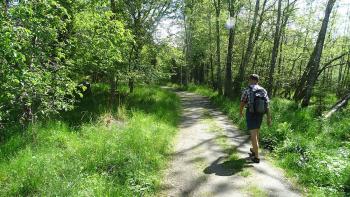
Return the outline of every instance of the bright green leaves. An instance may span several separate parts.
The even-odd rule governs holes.
[[[75,24],[75,31],[78,32],[74,41],[74,46],[76,46],[77,52],[75,55],[75,59],[82,73],[86,75],[90,75],[96,73],[121,77],[126,75],[127,67],[126,68],[127,59],[127,55],[132,39],[130,32],[125,29],[124,24],[119,21],[112,19],[112,13],[108,11],[106,12],[99,12],[96,10],[88,10],[77,14]]]
[[[66,56],[66,43],[62,38],[66,31],[70,18],[67,13],[66,9],[57,2],[52,1],[32,1],[10,9],[10,13],[8,18],[1,18],[0,33],[0,63],[1,67],[0,78],[0,106],[3,111],[1,115],[3,121],[15,121],[22,120],[23,123],[29,120],[33,120],[40,116],[44,116],[64,110],[71,109],[75,100],[73,94],[75,90],[75,83],[68,77],[70,72],[65,66]]]
[[[7,14],[1,11],[0,26],[0,104],[2,121],[18,123],[20,119],[23,123],[63,111],[72,109],[76,101],[81,99],[87,88],[76,85],[86,79],[92,79],[99,82],[113,81],[122,83],[131,79],[137,82],[153,82],[160,78],[166,78],[170,76],[170,69],[167,64],[173,57],[166,52],[170,46],[160,46],[154,42],[153,35],[157,22],[169,11],[172,1],[168,0],[156,1],[115,1],[116,9],[112,14],[111,1],[57,0],[37,0],[24,2],[10,8]],[[142,14],[135,16],[135,9]],[[137,16],[137,20],[132,18]]]

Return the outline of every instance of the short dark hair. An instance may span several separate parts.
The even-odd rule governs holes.
[[[251,74],[253,75],[250,75],[249,79],[257,81],[259,81],[260,78],[259,75],[255,74]]]

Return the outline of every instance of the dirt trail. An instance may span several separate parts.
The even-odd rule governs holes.
[[[282,171],[274,167],[270,164],[262,157],[262,161],[259,165],[251,163],[248,158],[249,143],[248,136],[241,133],[223,113],[212,107],[208,99],[193,93],[183,92],[176,93],[181,97],[183,108],[182,120],[173,155],[173,159],[166,173],[163,189],[160,196],[182,197],[183,196],[206,197],[218,196],[222,197],[247,196],[302,196],[284,177]]]

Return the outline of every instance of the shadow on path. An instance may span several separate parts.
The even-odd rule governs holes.
[[[232,176],[242,171],[243,171],[244,168],[249,168],[254,166],[250,165],[249,164],[249,158],[232,159],[228,160],[227,159],[226,157],[219,157],[218,159],[214,161],[211,165],[206,168],[205,168],[203,172],[206,174],[214,174],[218,176]]]
[[[171,156],[180,156],[195,149],[208,143],[210,143],[216,140],[221,138],[228,139],[232,139],[243,138],[239,144],[239,145],[234,146],[234,148],[226,149],[228,150],[223,150],[223,152],[229,155],[233,154],[232,153],[237,151],[240,152],[242,152],[238,149],[246,144],[245,143],[249,142],[249,136],[242,134],[243,135],[238,135],[232,136],[224,135],[216,136],[216,137],[205,140],[199,143],[198,144],[183,150],[169,154]]]
[[[184,197],[191,196],[191,194],[195,191],[203,184],[207,181],[208,177],[203,175],[203,176],[198,177],[198,178],[191,183],[191,186],[186,189],[187,190],[182,191],[181,196]]]

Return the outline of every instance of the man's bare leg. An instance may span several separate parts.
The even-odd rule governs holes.
[[[259,142],[258,137],[259,133],[259,129],[254,129],[256,130],[251,130],[251,139],[253,150],[255,154],[255,157],[258,158],[259,158]]]

